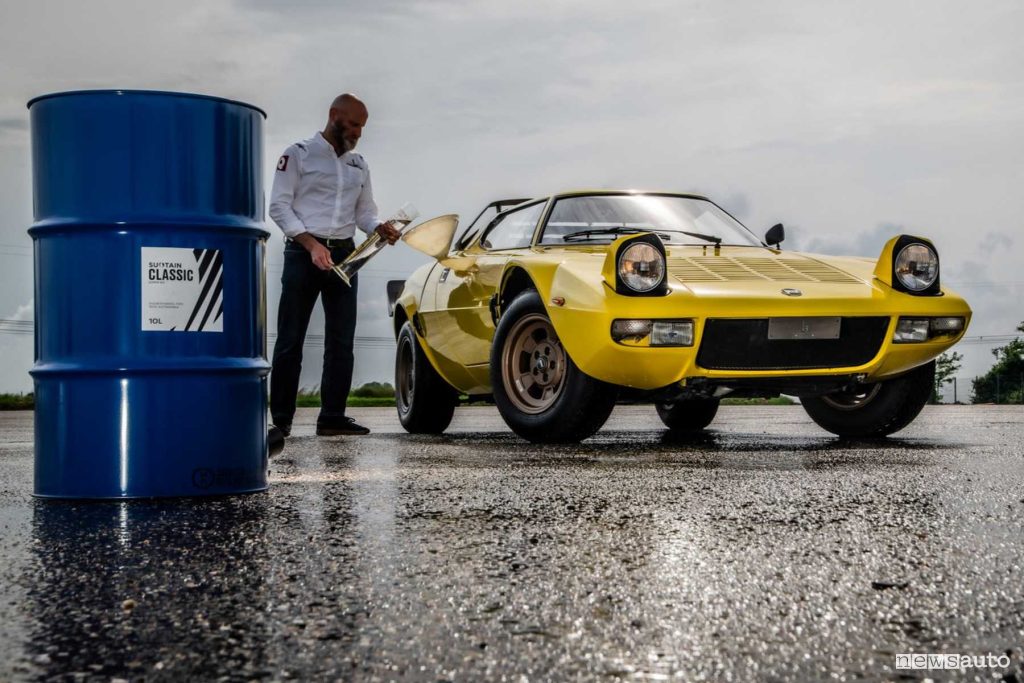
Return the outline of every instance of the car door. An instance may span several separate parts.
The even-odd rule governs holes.
[[[491,311],[491,301],[500,283],[500,278],[506,263],[514,254],[530,248],[535,228],[545,206],[544,200],[508,211],[497,216],[482,234],[465,252],[453,254],[453,267],[436,268],[430,276],[436,279],[434,308],[436,312],[435,328],[430,337],[432,345],[447,357],[465,366],[485,366],[489,361],[490,348],[495,329]]]

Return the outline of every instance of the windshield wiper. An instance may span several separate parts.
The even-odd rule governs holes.
[[[648,233],[655,234],[664,239],[671,237],[668,233],[685,235],[713,243],[717,246],[721,245],[723,239],[719,236],[674,229],[647,229],[622,226],[579,231],[562,236],[564,242],[586,239],[594,236]]]
[[[668,230],[667,232],[679,233],[709,242],[711,242],[718,246],[722,243],[722,238],[718,236],[686,231],[680,230]]]
[[[671,232],[682,232],[680,231],[647,229],[645,228],[634,228],[622,226],[623,227],[613,227],[580,231],[561,236],[564,242],[574,241],[578,239],[586,239],[593,236],[608,235],[637,234],[647,233],[648,234],[654,234],[663,239],[669,239],[671,235],[665,234]]]
[[[577,240],[588,239],[592,236],[650,233],[666,239],[670,236],[666,233],[682,234],[713,243],[717,246],[721,244],[722,240],[719,236],[674,229],[648,229],[621,226],[586,230],[575,232],[562,236],[563,242],[569,242]]]
[[[623,227],[614,227],[584,230],[571,233],[561,236],[564,242],[574,241],[580,239],[587,239],[594,236],[605,235],[637,234],[644,232],[650,232],[652,231],[622,226]]]

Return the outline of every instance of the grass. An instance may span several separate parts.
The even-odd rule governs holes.
[[[395,407],[394,388],[389,384],[382,384],[374,382],[359,387],[351,392],[347,401],[347,407]],[[296,403],[297,407],[321,407],[321,401],[319,391],[315,388],[311,390],[300,390]]]
[[[5,394],[0,394],[0,410],[30,410],[34,409],[34,393],[22,394],[13,394],[7,393]]]
[[[33,410],[35,406],[33,394],[0,394],[0,411],[27,410]],[[395,406],[395,401],[392,388],[390,395],[382,396],[361,396],[353,392],[349,397],[346,405],[356,407],[368,407]],[[304,390],[297,396],[297,407],[320,407],[321,403],[319,392]]]
[[[353,407],[393,407],[396,405],[394,396],[389,398],[383,397],[361,397],[350,395],[346,406]]]
[[[390,384],[371,383],[357,388],[350,395],[346,405],[352,407],[395,407],[394,390]],[[0,394],[0,410],[34,410],[34,394]],[[755,399],[725,398],[721,401],[721,405],[739,405],[752,406],[775,405],[793,405],[794,401],[786,397],[777,397],[769,399]],[[320,407],[321,403],[318,389],[300,391],[297,398],[297,407]]]
[[[796,405],[793,400],[785,396],[781,396],[770,398],[723,398],[720,405],[762,406],[767,405]]]
[[[302,389],[298,393],[296,401],[296,406],[300,408],[309,407],[320,407],[321,404],[319,392]]]

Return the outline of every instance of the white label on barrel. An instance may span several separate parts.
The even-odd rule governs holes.
[[[221,250],[160,247],[141,247],[141,273],[142,331],[223,332],[223,259]]]

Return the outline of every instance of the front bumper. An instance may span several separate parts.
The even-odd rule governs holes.
[[[721,380],[857,376],[867,383],[896,376],[933,359],[956,343],[963,334],[912,344],[891,342],[898,317],[962,316],[969,325],[971,312],[965,301],[951,293],[941,297],[915,297],[896,293],[880,296],[839,298],[809,298],[797,301],[758,296],[740,298],[677,296],[650,298],[623,297],[610,292],[599,307],[547,306],[556,330],[571,358],[584,373],[606,382],[636,389],[659,389],[694,377]],[[785,351],[785,355],[797,354],[799,362],[780,368],[765,357],[779,351],[779,343],[758,344],[753,338],[736,339],[724,349],[719,321],[764,320],[774,317],[815,317],[838,316],[844,318],[843,345],[811,339]],[[618,318],[688,318],[694,320],[694,344],[690,347],[628,347],[611,340],[611,322]],[[865,340],[860,337],[869,333],[876,337]],[[874,327],[863,322],[874,318]]]

